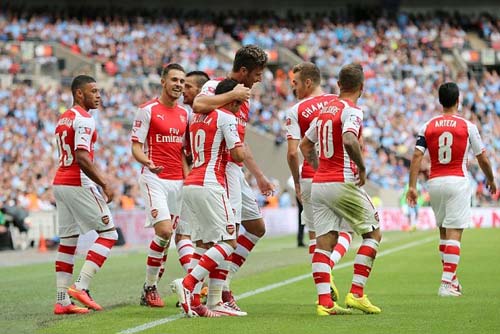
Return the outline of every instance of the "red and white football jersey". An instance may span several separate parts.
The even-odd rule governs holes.
[[[333,94],[323,94],[317,96],[306,98],[298,102],[287,111],[286,121],[287,139],[294,139],[299,140],[303,138],[311,123],[317,116],[322,108],[334,99],[338,98],[338,96]],[[304,160],[301,173],[301,178],[312,178],[315,173],[314,169],[309,164],[306,160]]]
[[[88,151],[92,162],[94,155],[94,145],[97,139],[97,133],[95,129],[95,121],[89,113],[79,106],[75,106],[63,113],[60,117],[56,126],[55,133],[58,150],[59,160],[59,166],[53,182],[54,185],[85,186],[91,186],[95,184],[80,168],[76,160],[76,150],[80,149]]]
[[[191,149],[193,153],[193,168],[185,180],[183,185],[192,185],[209,186],[220,185],[225,187],[226,181],[226,167],[228,160],[229,150],[242,145],[237,130],[237,122],[234,114],[228,111],[217,109],[207,114],[195,114],[189,128],[191,140]]]
[[[188,114],[187,110],[177,104],[175,107],[168,107],[160,103],[159,99],[154,99],[140,106],[136,114],[133,124],[131,140],[134,142],[139,142],[144,144],[144,152],[149,159],[153,161],[156,166],[163,166],[164,168],[162,172],[157,175],[162,179],[177,180],[183,180],[182,157],[182,151],[187,142],[188,124]],[[149,169],[143,168],[142,173],[152,173]]]
[[[363,114],[361,110],[349,100],[341,99],[334,99],[323,108],[319,113],[317,118],[312,122],[310,127],[305,134],[309,140],[315,143],[319,143],[319,166],[313,178],[313,183],[336,182],[354,182],[357,174],[357,167],[344,148],[342,135],[347,132],[353,132],[360,141],[361,139]]]
[[[416,148],[425,153],[426,149],[429,151],[430,161],[430,178],[446,176],[458,176],[465,177],[467,174],[467,154],[470,146],[475,156],[480,155],[485,149],[478,130],[476,126],[468,120],[456,115],[440,115],[429,120],[419,131],[416,146]]]
[[[249,102],[245,101],[241,106],[239,111],[235,114],[238,124],[238,132],[241,142],[244,143],[245,132],[247,124],[249,120]],[[198,96],[211,96],[215,94],[215,90],[217,86],[221,81],[226,78],[217,78],[207,81],[202,88]],[[231,157],[229,155],[229,161],[233,162]],[[241,166],[241,163],[236,163]]]

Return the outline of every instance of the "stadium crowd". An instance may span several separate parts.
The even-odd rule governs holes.
[[[399,16],[396,20],[380,19],[360,22],[332,21],[326,17],[296,17],[292,20],[279,20],[272,16],[262,16],[265,22],[255,21],[257,25],[249,25],[247,21],[218,22],[193,20],[99,19],[92,20],[56,19],[44,15],[30,16],[0,14],[0,40],[36,40],[60,42],[75,52],[94,58],[103,64],[104,71],[115,79],[112,87],[103,90],[103,107],[97,114],[98,129],[101,136],[96,151],[97,160],[112,178],[117,196],[115,207],[130,208],[142,206],[137,184],[139,168],[130,155],[130,123],[137,106],[158,93],[128,83],[128,79],[159,81],[158,71],[165,63],[178,62],[188,70],[203,70],[212,75],[222,75],[231,69],[230,61],[217,51],[221,47],[230,48],[236,37],[243,44],[254,43],[269,49],[279,46],[287,47],[305,60],[314,61],[321,69],[324,77],[323,84],[326,92],[337,92],[336,75],[342,64],[355,61],[362,63],[366,74],[365,88],[360,104],[365,113],[364,131],[364,147],[369,179],[384,188],[402,189],[407,182],[409,161],[413,149],[416,132],[426,119],[440,111],[435,95],[436,88],[453,74],[443,59],[443,52],[450,48],[467,46],[466,30],[469,26],[451,18]],[[56,146],[53,140],[53,134],[58,115],[72,103],[68,88],[59,86],[35,87],[15,80],[16,73],[10,70],[19,58],[3,51],[0,57],[0,70],[13,76],[15,84],[0,88],[0,157],[2,164],[0,179],[0,202],[14,201],[31,210],[53,209],[54,201],[50,186],[56,167]],[[462,94],[462,113],[477,124],[489,152],[500,152],[500,79],[497,72],[486,72],[481,79],[472,78],[461,72],[456,79]],[[252,124],[260,130],[274,134],[277,146],[284,141],[285,110],[295,102],[289,83],[288,67],[273,72],[266,70],[262,83],[254,88],[250,113]],[[491,198],[484,187],[482,174],[474,164],[470,169],[479,204],[498,201],[498,195]],[[491,28],[486,36],[492,39],[498,34],[498,21],[488,21]],[[497,175],[500,171],[500,154],[492,153],[493,168]]]

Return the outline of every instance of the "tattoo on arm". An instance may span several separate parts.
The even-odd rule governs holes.
[[[318,157],[315,149],[314,148],[309,151],[307,156],[306,158],[308,162],[313,168],[315,170],[317,170],[319,164],[318,159]]]

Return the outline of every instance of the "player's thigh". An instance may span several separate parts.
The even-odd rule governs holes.
[[[314,231],[315,231],[317,237],[324,235],[332,231],[338,231],[340,225],[341,219],[332,209],[328,203],[331,199],[331,192],[325,184],[316,184],[312,183],[311,195],[313,214]]]
[[[64,188],[67,186],[54,186],[53,190],[56,201],[57,212],[58,230],[58,235],[61,237],[66,237],[80,234],[80,229],[74,218],[69,206],[65,204],[66,200]]]
[[[462,229],[470,227],[472,219],[471,210],[471,199],[470,184],[466,178],[451,178],[444,183],[440,185],[441,190],[444,194],[445,200],[443,200],[444,211],[445,211],[441,226],[445,228]]]
[[[139,187],[145,204],[146,212],[146,218],[145,227],[152,227],[158,222],[171,219],[171,213],[169,207],[169,198],[162,180],[155,176],[151,176],[147,174],[142,174],[139,178]]]
[[[242,206],[242,199],[241,178],[242,172],[241,167],[234,163],[228,162],[226,170],[227,193],[237,222],[241,222]]]
[[[110,229],[114,227],[112,216],[108,206],[104,198],[96,187],[73,187],[72,186],[64,188],[65,203],[69,208],[82,233],[86,233],[92,230],[100,231]]]
[[[201,236],[199,230],[199,218],[192,209],[194,205],[196,205],[196,198],[193,193],[186,185],[183,189],[182,203],[181,208],[180,221],[176,229],[176,234],[190,235],[192,241],[201,240]]]
[[[198,231],[201,235],[202,242],[215,242],[223,240],[232,240],[236,238],[236,222],[225,189],[221,187],[203,187],[189,186],[184,188],[186,197],[189,193],[191,208],[194,214],[198,217],[197,221]]]
[[[311,195],[312,179],[300,179],[301,193],[301,197],[302,201],[303,209],[301,213],[301,223],[306,226],[309,231],[313,232],[315,231],[314,220],[313,207]]]
[[[331,183],[332,201],[329,203],[331,208],[336,212],[336,214],[349,224],[353,231],[360,235],[373,231],[379,228],[379,219],[378,214],[368,194],[361,188],[352,183]]]
[[[245,221],[258,220],[263,218],[262,214],[257,202],[255,194],[253,190],[248,183],[244,176],[242,172],[240,179],[241,187],[241,194],[242,198],[241,203],[242,208],[241,209],[241,221]]]

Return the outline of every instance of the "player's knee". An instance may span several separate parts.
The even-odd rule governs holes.
[[[262,218],[260,219],[244,222],[242,223],[245,228],[246,231],[258,237],[258,238],[262,238],[265,234],[266,233],[266,229],[265,224]]]
[[[237,240],[235,239],[231,240],[224,241],[226,242],[226,243],[234,249],[236,249],[237,245]]]
[[[118,235],[117,231],[113,229],[113,230],[106,231],[102,232],[99,232],[99,237],[106,238],[104,239],[116,240],[114,241],[118,240]]]
[[[171,236],[173,233],[173,231],[171,227],[167,226],[163,226],[163,227],[156,229],[155,230],[155,234],[161,238],[166,240],[170,240]]]

